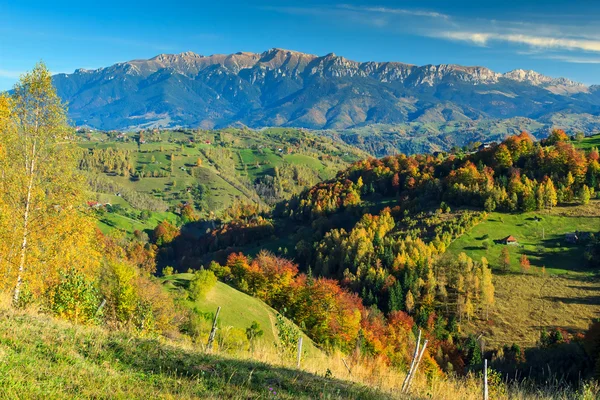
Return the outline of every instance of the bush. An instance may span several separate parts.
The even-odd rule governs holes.
[[[277,330],[278,342],[276,345],[278,350],[283,358],[293,359],[296,354],[297,344],[301,334],[300,330],[293,324],[287,320],[279,312],[276,316],[276,323],[275,323]]]
[[[122,262],[108,262],[104,267],[101,276],[101,285],[103,294],[107,302],[107,316],[110,322],[120,325],[128,324],[132,319],[137,307],[137,300],[135,282],[137,275],[135,268]]]
[[[49,289],[49,308],[57,316],[79,323],[96,323],[100,314],[96,315],[99,307],[99,294],[94,281],[87,280],[85,276],[74,268],[61,272],[59,282],[54,286]]]
[[[195,273],[189,287],[190,297],[195,300],[199,300],[204,299],[207,293],[215,286],[217,282],[217,278],[214,273],[210,270],[201,269]]]
[[[252,347],[253,346],[254,346],[255,341],[262,336],[263,336],[264,332],[261,328],[260,324],[256,321],[253,321],[250,326],[251,327],[246,328],[246,336]]]
[[[219,350],[223,352],[236,353],[240,351],[244,351],[248,350],[249,346],[249,342],[244,331],[242,329],[230,327],[228,327],[217,331],[217,341]]]

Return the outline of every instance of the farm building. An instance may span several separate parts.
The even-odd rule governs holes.
[[[500,241],[502,244],[509,245],[518,245],[518,241],[517,240],[514,236],[511,235],[504,238]]]

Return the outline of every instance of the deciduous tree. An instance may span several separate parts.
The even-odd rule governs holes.
[[[98,254],[94,252],[94,223],[82,211],[85,198],[84,182],[77,168],[79,153],[72,140],[72,132],[67,123],[66,110],[53,88],[51,74],[41,62],[30,73],[24,74],[16,85],[10,100],[10,109],[5,97],[0,101],[0,147],[2,151],[0,155],[0,200],[2,211],[11,216],[11,228],[4,239],[7,249],[0,261],[5,288],[13,286],[13,303],[18,304],[24,287],[35,295],[41,294],[50,283],[58,280],[58,271],[74,266],[86,271],[93,266],[97,266]]]

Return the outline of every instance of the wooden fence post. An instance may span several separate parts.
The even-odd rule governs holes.
[[[348,370],[350,377],[352,374],[351,369],[350,369],[345,360],[345,359],[342,358],[343,363],[346,368]]]
[[[488,400],[489,399],[488,394],[488,383],[487,364],[487,359],[484,359],[484,389],[483,398],[484,400]]]
[[[423,345],[420,351],[418,359],[416,363],[407,385],[406,388],[407,392],[413,380],[415,374],[417,370],[423,356],[429,340],[425,340]]]
[[[404,392],[409,381],[412,373],[413,371],[414,365],[418,356],[421,338],[421,330],[419,330],[418,338],[410,367],[401,389],[401,392]]]
[[[297,360],[297,368],[300,368],[301,363],[302,345],[303,339],[301,335],[298,340]]]
[[[212,351],[212,346],[215,338],[217,327],[217,321],[221,308],[220,305],[217,309],[213,322],[213,324],[209,337],[207,345],[207,351]]]

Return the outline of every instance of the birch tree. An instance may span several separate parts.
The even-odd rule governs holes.
[[[94,263],[97,258],[94,252],[94,226],[92,221],[82,213],[85,193],[82,178],[76,169],[78,152],[73,142],[72,132],[67,125],[66,111],[53,86],[50,73],[44,64],[39,63],[30,73],[24,74],[15,86],[8,107],[8,116],[0,127],[0,164],[2,171],[0,183],[1,211],[10,217],[12,229],[4,234],[6,242],[0,267],[4,267],[5,289],[12,287],[13,304],[19,304],[24,286],[34,293],[41,294],[47,285],[56,279],[60,268],[70,266],[86,269]]]

